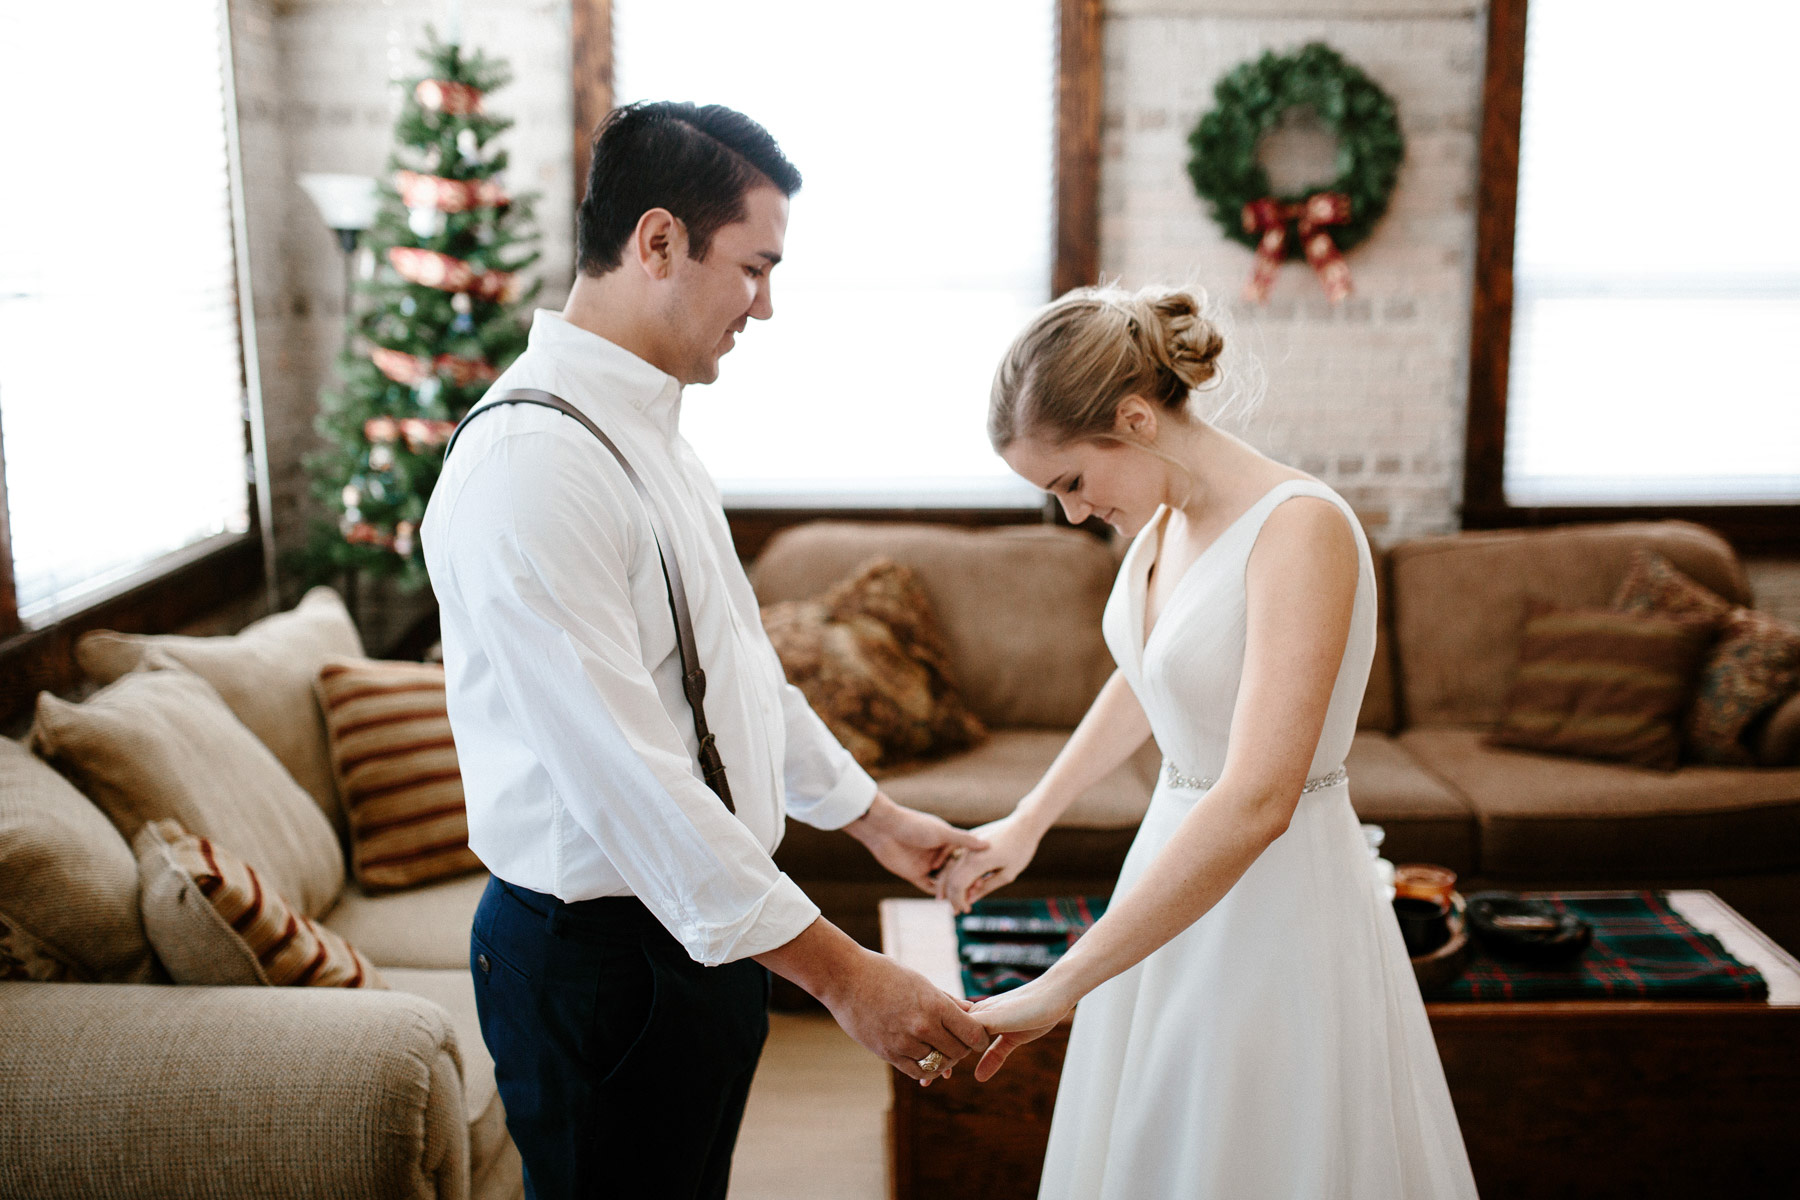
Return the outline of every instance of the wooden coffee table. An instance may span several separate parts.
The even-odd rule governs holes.
[[[1800,964],[1710,891],[1673,891],[1669,903],[1699,929],[1714,934],[1736,958],[1761,970],[1771,987],[1767,1003],[1666,1001],[1444,1002],[1426,1004],[1483,1200],[1527,1198],[1774,1196],[1800,1195],[1795,1132],[1800,1129]],[[892,1073],[892,1195],[898,1200],[1026,1200],[1035,1196],[1069,1027],[1068,1022],[1011,1057],[996,1079],[977,1085],[969,1069],[923,1088],[897,1071]],[[963,996],[952,909],[936,899],[896,899],[879,905],[883,950],[953,995]]]

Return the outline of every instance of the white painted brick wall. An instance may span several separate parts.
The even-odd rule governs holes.
[[[1323,478],[1345,494],[1380,542],[1455,528],[1466,401],[1466,346],[1471,278],[1482,27],[1465,5],[1447,14],[1360,17],[1356,3],[1338,6],[1348,17],[1218,14],[1218,4],[1114,4],[1106,21],[1101,253],[1103,275],[1129,286],[1168,282],[1200,284],[1229,320],[1227,373],[1234,379],[1254,379],[1242,356],[1260,365],[1262,405],[1240,431],[1260,449]],[[1283,267],[1265,308],[1237,299],[1254,257],[1216,228],[1186,175],[1188,133],[1211,105],[1217,78],[1266,50],[1287,51],[1313,40],[1325,41],[1366,72],[1395,99],[1408,151],[1388,213],[1369,239],[1347,256],[1356,293],[1339,307],[1326,303],[1312,270],[1297,262]]]

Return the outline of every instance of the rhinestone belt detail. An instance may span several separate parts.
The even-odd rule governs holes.
[[[1174,763],[1165,760],[1164,778],[1171,787],[1185,789],[1208,790],[1218,782],[1215,778],[1190,776],[1180,773]],[[1346,767],[1341,766],[1331,772],[1307,780],[1301,789],[1303,795],[1347,782],[1348,774]]]

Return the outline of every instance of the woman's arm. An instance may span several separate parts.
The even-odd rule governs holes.
[[[1075,799],[1127,760],[1150,736],[1149,720],[1121,672],[1115,671],[1039,783],[1018,804],[1012,814],[975,831],[990,842],[988,850],[963,855],[951,861],[937,876],[937,894],[962,912],[982,895],[1012,882],[1030,861],[1041,838]]]
[[[1328,502],[1298,497],[1277,507],[1267,520],[1246,568],[1247,620],[1244,670],[1234,710],[1226,760],[1218,781],[1198,801],[1132,889],[1043,977],[1024,987],[981,1003],[974,1012],[992,1032],[1002,1032],[977,1068],[978,1079],[990,1078],[1011,1050],[1054,1026],[1085,993],[1142,960],[1207,913],[1290,823],[1318,743],[1349,632],[1357,579],[1357,547],[1343,514]]]

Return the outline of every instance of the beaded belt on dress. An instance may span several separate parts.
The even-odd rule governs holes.
[[[1192,776],[1181,774],[1173,762],[1165,760],[1164,776],[1167,783],[1173,788],[1204,790],[1212,788],[1217,782],[1216,778]],[[1348,774],[1346,767],[1340,766],[1335,770],[1307,780],[1301,789],[1302,795],[1347,782]]]

